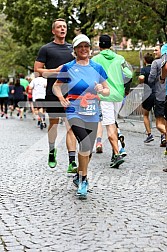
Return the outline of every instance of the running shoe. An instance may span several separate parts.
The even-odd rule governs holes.
[[[124,135],[121,133],[119,133],[118,136],[118,140],[120,140],[122,148],[126,148],[125,147]]]
[[[45,126],[45,123],[41,122],[40,123],[40,129],[43,130],[43,128],[47,128]]]
[[[155,140],[154,139],[154,138],[152,134],[148,136],[147,137],[145,141],[144,139],[144,143],[148,143]]]
[[[119,154],[123,157],[127,156],[127,154],[124,148],[122,148],[119,150]]]
[[[43,124],[44,128],[47,128],[47,124],[44,122]]]
[[[111,156],[110,167],[114,162],[114,157],[115,155],[113,151],[112,153],[112,158]]]
[[[79,178],[77,173],[73,178],[73,182],[74,186],[78,188],[79,186]],[[87,192],[92,192],[92,191],[89,187],[89,183],[88,183]],[[88,180],[86,181],[88,182]]]
[[[76,165],[75,161],[71,161],[73,162],[69,164],[67,171],[67,173],[76,173],[77,171],[77,163]]]
[[[96,153],[103,153],[102,142],[101,144],[100,142],[96,144]]]
[[[89,181],[85,180],[80,183],[79,184],[79,185],[76,195],[80,197],[81,198],[86,198],[88,191],[88,182]]]
[[[73,178],[73,183],[77,188],[79,185],[79,178],[77,173]]]
[[[161,142],[160,147],[166,147],[166,139],[165,134],[162,134],[161,137]]]
[[[114,160],[115,160],[112,156],[110,163],[110,167],[114,164]]]
[[[37,127],[40,127],[41,121],[39,119],[37,122]]]
[[[114,158],[111,160],[110,167],[113,168],[119,168],[119,167],[124,161],[123,156],[119,154],[115,155],[114,154]]]
[[[51,168],[55,168],[57,164],[56,157],[57,151],[55,148],[49,152],[48,163],[49,167]]]
[[[165,157],[167,154],[167,150],[165,150],[164,153]]]
[[[4,113],[2,113],[1,116],[2,118],[4,115]]]

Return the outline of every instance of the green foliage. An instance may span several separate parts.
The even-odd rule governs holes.
[[[14,69],[15,70],[21,69],[23,72],[23,70],[27,65],[26,58],[24,57],[19,61],[17,58],[17,54],[20,54],[23,47],[18,46],[18,44],[13,41],[11,33],[9,31],[9,25],[6,21],[5,23],[5,16],[1,14],[0,17],[0,61],[0,76],[7,77],[8,77],[8,74],[13,73]]]
[[[11,22],[10,30],[13,35],[13,39],[21,44],[23,44],[28,47],[35,43],[46,43],[51,40],[52,36],[51,31],[51,27],[52,21],[56,18],[58,14],[55,7],[51,3],[51,1],[45,0],[36,0],[35,2],[32,0],[22,1],[24,0],[6,0],[4,12],[7,16],[7,20]]]
[[[8,38],[4,35],[0,42],[1,47],[5,48],[4,55],[0,47],[0,56],[3,57],[3,65],[0,70],[0,71],[4,71],[5,61],[8,66],[15,64],[26,68],[33,65],[35,58],[40,47],[44,44],[52,40],[51,24],[55,18],[63,17],[68,21],[68,29],[67,39],[70,43],[75,35],[74,30],[75,27],[80,26],[82,33],[86,34],[91,38],[100,33],[107,33],[115,36],[115,43],[119,44],[123,36],[133,39],[131,40],[135,47],[139,40],[146,45],[155,44],[159,40],[160,42],[167,41],[167,4],[166,0],[117,0],[98,0],[94,1],[88,0],[87,1],[81,0],[58,0],[58,4],[55,8],[51,0],[0,0],[0,9],[6,16],[8,24],[8,33],[10,30],[10,35]],[[99,29],[94,29],[96,24],[99,24]],[[2,44],[6,39],[5,46]],[[9,40],[7,44],[7,39],[11,40],[11,45]],[[12,50],[5,47],[9,46]]]
[[[139,84],[138,77],[140,73],[140,63],[139,54],[139,50],[133,50],[129,51],[125,50],[119,50],[121,51],[117,51],[117,53],[123,56],[126,60],[132,67],[133,71],[133,76],[132,80],[131,87],[137,86]],[[143,50],[142,53],[142,55],[149,52],[152,53],[154,52],[150,50],[150,51]]]

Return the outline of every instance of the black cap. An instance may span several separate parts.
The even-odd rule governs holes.
[[[110,48],[111,46],[111,37],[108,35],[101,35],[99,39],[99,47],[102,48]]]

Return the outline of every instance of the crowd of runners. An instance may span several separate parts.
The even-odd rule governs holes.
[[[111,158],[110,168],[118,168],[123,163],[126,155],[124,136],[120,132],[117,122],[118,114],[122,107],[125,96],[125,90],[126,84],[130,82],[133,76],[133,73],[125,59],[111,50],[111,37],[106,34],[99,36],[99,53],[91,58],[91,43],[89,38],[85,35],[81,33],[74,38],[71,45],[65,41],[67,32],[67,25],[65,19],[55,19],[52,25],[53,40],[40,48],[34,66],[34,78],[26,77],[21,74],[12,82],[8,82],[3,78],[1,79],[0,90],[1,117],[7,119],[12,116],[14,111],[20,120],[26,119],[26,113],[31,112],[33,120],[37,120],[37,125],[42,129],[47,127],[45,120],[45,114],[47,113],[49,119],[48,132],[48,147],[49,151],[48,160],[48,166],[53,170],[57,164],[57,156],[56,140],[58,132],[58,124],[64,122],[67,130],[66,138],[66,142],[69,159],[69,165],[67,169],[67,173],[74,173],[73,182],[77,189],[76,195],[82,198],[87,196],[89,184],[87,176],[89,163],[91,159],[94,144],[96,147],[96,152],[100,154],[103,150],[102,142],[103,126],[106,127],[108,139],[111,147]],[[148,54],[144,56],[145,67],[140,70],[139,83],[144,85],[144,96],[142,105],[143,109],[144,121],[147,133],[146,144],[154,140],[151,130],[149,119],[149,110],[154,109],[156,121],[156,126],[161,134],[161,140],[160,147],[166,147],[165,155],[167,154],[166,137],[166,125],[165,100],[166,96],[165,89],[165,72],[161,77],[161,69],[166,65],[164,57],[167,52],[166,45],[155,45],[154,56]],[[78,165],[76,162],[76,151],[77,143],[79,147],[78,156]]]

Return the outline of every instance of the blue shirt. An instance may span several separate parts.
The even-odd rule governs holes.
[[[9,87],[7,83],[3,83],[5,84],[0,84],[0,98],[4,98],[9,96]]]
[[[84,66],[77,63],[76,64],[76,60],[74,60],[64,65],[61,70],[57,77],[58,81],[59,80],[66,84],[67,89],[63,93],[63,94],[67,93],[73,95],[79,95],[83,96],[87,93],[91,93],[92,94],[97,95],[97,92],[95,90],[95,83],[101,83],[105,81],[108,77],[105,71],[101,65],[97,63],[90,60],[88,65]],[[84,115],[79,113],[80,107],[80,99],[75,99],[77,100],[70,100],[70,106],[66,108],[66,115],[68,120],[72,118],[79,118],[86,122],[98,122],[99,120],[99,108],[97,105],[97,109],[95,114],[93,115]]]

